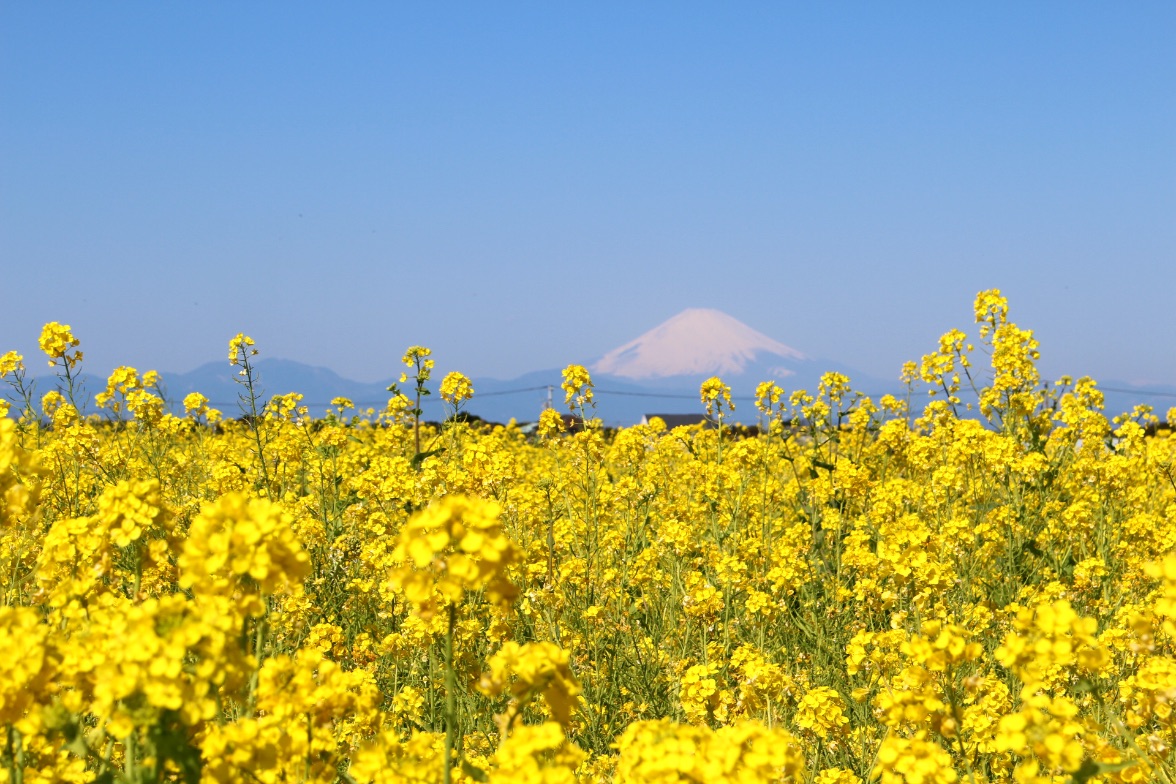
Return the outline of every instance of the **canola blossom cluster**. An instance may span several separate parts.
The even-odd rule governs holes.
[[[407,370],[384,410],[360,410],[343,397],[315,420],[294,391],[266,398],[254,359],[261,350],[243,333],[230,340],[228,358],[241,388],[241,412],[218,412],[199,392],[169,406],[156,373],[121,366],[91,395],[78,382],[83,355],[69,325],[48,323],[39,341],[58,383],[38,391],[16,351],[0,355],[0,375],[9,389],[0,415],[0,782],[463,782],[645,782],[854,784],[1176,782],[1176,409],[1163,421],[1146,408],[1110,417],[1092,379],[1042,381],[1033,333],[1014,324],[998,290],[977,296],[975,337],[952,329],[929,355],[902,368],[910,394],[870,399],[832,372],[813,390],[789,390],[770,380],[756,390],[757,428],[734,427],[735,399],[719,377],[699,389],[714,425],[667,429],[662,421],[610,431],[595,421],[592,377],[581,365],[568,366],[562,390],[575,421],[545,410],[535,431],[471,421],[457,410],[476,393],[467,377],[449,373],[437,390],[453,415],[440,424],[420,420],[434,365],[428,348],[412,346],[401,360]]]

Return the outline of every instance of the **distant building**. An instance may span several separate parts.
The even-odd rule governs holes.
[[[651,413],[643,415],[640,425],[641,424],[645,425],[649,424],[651,419],[656,418],[661,419],[665,424],[667,428],[672,430],[677,427],[684,426],[702,425],[707,428],[712,428],[716,426],[715,421],[709,418],[704,414],[660,414]]]
[[[584,421],[581,417],[569,414],[560,414],[562,432],[577,433],[584,431]],[[538,433],[539,421],[518,424],[518,429],[523,433],[527,435],[534,435]]]

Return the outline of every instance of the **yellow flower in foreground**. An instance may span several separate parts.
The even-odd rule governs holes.
[[[435,501],[408,521],[402,529],[392,557],[402,564],[389,575],[392,587],[401,591],[423,617],[430,617],[435,612],[438,593],[444,605],[458,605],[468,591],[486,589],[492,600],[508,600],[516,592],[505,576],[505,568],[517,555],[517,550],[503,532],[499,519],[501,508],[496,502],[461,496],[445,496]]]
[[[702,726],[682,725],[663,719],[631,723],[615,744],[620,753],[614,780],[617,784],[668,784],[685,781],[719,784],[742,782],[802,782],[805,762],[803,751],[792,735],[785,731],[768,727],[757,721],[746,721],[714,731]]]
[[[207,397],[198,392],[192,392],[185,396],[183,400],[183,405],[186,413],[192,417],[205,417],[209,423],[213,423],[217,422],[221,419],[222,414],[219,410],[209,407]]]
[[[722,418],[724,410],[731,411],[735,408],[732,401],[730,387],[722,382],[718,376],[710,378],[703,382],[700,388],[701,401],[705,404],[708,417],[715,417]]]
[[[588,370],[580,365],[570,364],[562,372],[562,380],[561,387],[565,394],[565,403],[574,410],[593,403],[593,385]]]
[[[393,731],[386,731],[376,736],[373,741],[361,747],[355,754],[348,772],[351,779],[360,784],[421,784],[441,781],[444,775],[445,762],[444,753],[444,734],[415,732],[405,740]]]
[[[801,700],[798,707],[795,722],[800,728],[815,735],[823,740],[844,733],[848,726],[848,720],[845,714],[846,704],[836,691],[827,687],[818,687],[807,692]]]
[[[259,615],[263,609],[257,595],[291,591],[310,571],[309,557],[295,535],[292,516],[278,503],[233,492],[205,505],[191,524],[178,564],[181,570],[180,587],[192,589],[195,594],[234,596],[242,600],[242,612]]]
[[[58,390],[51,390],[42,396],[41,406],[46,415],[51,417],[59,408],[65,404],[65,398]]]
[[[920,737],[906,738],[891,735],[884,740],[878,752],[874,776],[883,784],[928,784],[932,782],[950,784],[958,780],[958,776],[953,767],[950,754],[941,747]]]
[[[44,325],[39,340],[40,349],[49,357],[49,366],[56,366],[59,360],[63,361],[69,368],[73,368],[83,358],[83,352],[77,351],[69,354],[69,349],[78,346],[80,342],[73,334],[69,325],[63,325],[57,322],[50,322]]]
[[[701,724],[712,718],[718,721],[725,720],[731,692],[722,688],[718,667],[713,664],[698,664],[687,668],[681,677],[679,700],[687,719],[693,724]]]
[[[189,413],[198,412],[203,409],[208,404],[208,399],[202,394],[198,392],[192,392],[185,396],[183,400],[183,404],[185,411]]]
[[[23,359],[22,355],[15,351],[9,351],[0,357],[0,377],[9,375],[11,373],[23,370]]]
[[[547,784],[573,784],[577,781],[576,770],[588,755],[566,738],[562,725],[552,722],[547,722],[536,726],[524,726],[519,728],[501,743],[493,758],[493,768],[490,778],[490,782],[531,782]]]
[[[53,680],[51,660],[47,653],[45,644],[51,628],[42,621],[42,615],[37,609],[22,607],[0,607],[0,693],[0,722],[11,725],[21,721],[36,704]]]
[[[410,369],[416,369],[414,378],[419,385],[429,380],[434,366],[434,360],[428,358],[432,354],[431,349],[421,346],[410,346],[402,357],[402,363]],[[401,383],[406,382],[408,378],[407,374],[402,374],[400,378]]]
[[[239,365],[243,359],[249,356],[254,356],[258,354],[258,350],[254,348],[255,342],[251,337],[247,336],[242,333],[239,333],[230,340],[228,356],[231,365]]]
[[[465,375],[455,371],[447,374],[442,381],[440,391],[442,399],[455,406],[459,406],[463,402],[471,398],[475,392],[471,382]]]
[[[509,641],[488,660],[488,672],[483,675],[478,685],[479,690],[490,696],[498,696],[509,690],[515,703],[508,712],[508,724],[536,696],[540,696],[559,725],[566,727],[570,724],[572,711],[578,706],[581,687],[569,667],[569,653],[552,642],[533,642],[520,645],[514,641]]]
[[[784,392],[775,382],[761,382],[757,387],[755,392],[756,406],[759,411],[766,416],[771,416],[775,407],[779,404]]]
[[[564,430],[564,423],[561,414],[554,408],[543,409],[540,415],[537,430],[538,434],[542,437],[549,438],[557,435]]]

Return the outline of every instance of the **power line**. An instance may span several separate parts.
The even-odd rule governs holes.
[[[594,393],[603,395],[671,400],[700,400],[697,394],[667,392],[648,392],[593,388]],[[1172,392],[1110,387],[1097,387],[1099,391],[1107,392],[1165,398],[1176,398],[1176,393]],[[475,393],[473,400],[490,397],[507,396],[531,392],[548,390],[551,384],[521,388]],[[387,404],[387,399],[371,400],[352,401],[356,408],[370,406],[383,406]],[[301,405],[320,407],[331,405],[331,401],[308,401],[302,400]],[[754,402],[756,397],[748,395],[733,395],[731,400],[742,402]],[[863,393],[872,398],[878,397],[882,394],[906,395],[906,390],[880,393]],[[219,406],[231,406],[240,401],[209,401],[208,405]],[[439,398],[430,397],[422,398],[421,405],[430,405],[440,402]],[[918,396],[930,396],[931,390],[912,390],[911,394]]]
[[[484,397],[508,395],[516,394],[524,392],[537,391],[546,391],[550,385],[537,386],[510,390],[502,390],[493,392],[475,393],[475,397],[479,398]]]
[[[1159,391],[1149,391],[1134,389],[1128,389],[1105,387],[1094,387],[1098,390],[1106,392],[1111,392],[1129,394],[1134,394],[1157,397],[1176,398],[1176,393]]]
[[[641,397],[668,399],[698,399],[699,395],[691,394],[644,392],[598,389],[594,388],[593,392],[598,394],[624,396]]]
[[[535,391],[546,390],[548,386],[540,386],[480,393],[475,393],[475,398],[481,398],[517,394]],[[383,406],[387,404],[389,398],[378,400],[351,400],[355,407],[372,406]],[[332,405],[331,401],[312,401],[300,400],[298,405],[313,406],[318,407]],[[217,406],[232,406],[240,401],[229,402],[223,401],[208,401],[208,405]],[[422,405],[438,403],[440,399],[429,395],[420,401]]]

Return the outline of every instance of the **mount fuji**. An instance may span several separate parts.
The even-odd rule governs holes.
[[[687,309],[633,340],[609,351],[589,368],[596,373],[637,381],[647,381],[704,375],[742,376],[752,370],[760,370],[772,378],[783,378],[794,374],[796,365],[809,359],[801,352],[773,339],[720,311],[706,308]]]
[[[822,374],[833,371],[849,376],[853,388],[875,395],[883,391],[898,392],[900,384],[870,377],[837,362],[812,357],[753,328],[720,310],[690,307],[634,339],[604,354],[589,366],[598,391],[599,409],[604,420],[636,421],[648,413],[696,413],[702,410],[698,387],[704,379],[717,375],[731,388],[736,404],[735,419],[750,423],[757,419],[752,403],[757,384],[773,380],[788,392],[802,388],[814,394]]]

